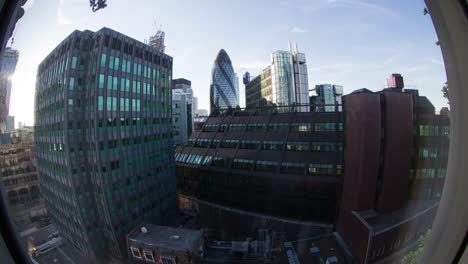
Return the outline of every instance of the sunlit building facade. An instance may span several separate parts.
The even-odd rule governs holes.
[[[6,132],[6,119],[9,113],[9,108],[12,86],[12,76],[15,71],[19,56],[19,52],[8,47],[3,54],[0,54],[0,132]]]
[[[339,85],[327,84],[320,84],[315,86],[315,90],[317,94],[315,102],[315,105],[313,105],[314,111],[321,112],[327,112],[342,111],[342,103],[343,87]]]
[[[125,235],[135,226],[144,221],[159,224],[171,221],[172,210],[176,207],[176,186],[174,174],[173,147],[171,112],[171,95],[172,58],[142,43],[106,27],[96,32],[86,31],[75,31],[59,44],[39,65],[36,86],[35,111],[35,136],[40,183],[49,213],[61,234],[84,254],[97,258],[104,257],[125,258]]]
[[[264,69],[260,75],[250,80],[244,80],[246,87],[246,108],[261,107],[271,107],[278,106],[278,111],[285,112],[310,112],[309,101],[309,96],[308,75],[305,54],[299,52],[297,47],[290,46],[290,51],[276,51],[271,56],[271,65]]]
[[[216,58],[213,66],[211,83],[210,88],[210,104],[211,112],[232,108],[236,108],[239,104],[238,87],[238,79],[236,74],[233,68],[232,63],[228,55],[224,49],[221,49],[218,54]]]

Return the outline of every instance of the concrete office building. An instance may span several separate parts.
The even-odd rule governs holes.
[[[171,114],[171,95],[172,57],[131,38],[108,28],[103,28],[98,31],[75,31],[62,41],[41,63],[38,68],[35,104],[35,139],[40,182],[49,214],[63,237],[69,241],[84,254],[95,258],[105,257],[124,258],[126,254],[125,235],[135,226],[143,221],[157,224],[170,222],[173,210],[177,206]]]
[[[15,71],[19,56],[19,52],[10,48],[6,48],[4,53],[0,54],[0,132],[6,132],[6,119],[9,114],[9,109],[10,101],[12,86],[12,76]]]
[[[35,148],[32,138],[33,130],[19,130],[8,133],[10,140],[10,144],[0,144],[0,169],[1,181],[0,185],[6,201],[8,201],[10,212],[16,225],[21,229],[28,226],[39,217],[46,215],[45,205],[39,187],[39,181],[36,169]]]
[[[295,231],[306,230],[312,235],[331,230],[333,221],[338,211],[339,191],[342,171],[343,125],[342,113],[295,112],[277,113],[260,113],[254,110],[239,110],[217,115],[213,114],[208,118],[202,130],[193,133],[188,145],[176,147],[176,156],[179,195],[184,199],[195,199],[199,205],[203,227],[212,228],[222,234],[246,234],[255,228],[262,228],[260,222],[276,227]],[[234,213],[235,209],[245,212],[240,214]],[[230,237],[220,237],[225,240]],[[239,221],[245,224],[238,225]]]
[[[238,85],[238,79],[236,74],[234,71],[231,60],[225,50],[221,49],[218,54],[215,60],[213,65],[211,82],[210,87],[210,112],[212,112],[235,108],[239,106]]]
[[[327,112],[342,111],[342,103],[343,87],[339,85],[327,84],[320,84],[315,86],[315,90],[317,95],[313,104],[311,104],[311,110],[319,112]]]
[[[194,96],[193,98],[192,105],[192,110],[193,116],[192,118],[198,117],[198,98]]]
[[[190,102],[189,95],[180,90],[172,90],[172,116],[173,136],[175,145],[184,144],[188,144],[188,139],[193,129],[193,122],[191,109],[192,109]]]
[[[130,257],[130,263],[138,263],[187,264],[202,263],[204,248],[203,230],[199,230],[176,228],[147,224],[140,224],[127,235],[128,253]]]
[[[218,115],[211,115],[200,132],[195,132],[186,146],[181,146],[176,149],[177,174],[180,197],[184,200],[194,201],[203,227],[219,230],[225,236],[246,233],[257,228],[270,228],[274,230],[288,230],[288,234],[297,234],[296,226],[287,225],[286,221],[276,222],[285,217],[299,221],[311,221],[317,225],[308,225],[302,222],[300,230],[312,231],[297,238],[320,233],[331,232],[326,225],[334,226],[351,253],[350,257],[359,263],[383,261],[411,247],[420,235],[430,227],[443,188],[447,164],[449,140],[449,119],[447,115],[437,115],[431,102],[416,90],[388,88],[376,94],[364,88],[343,97],[343,111],[301,113],[282,113],[278,110],[268,114],[252,109],[248,111],[233,111]],[[238,222],[246,223],[239,227]],[[275,216],[274,220],[266,216]]]
[[[272,54],[271,59],[272,64],[264,69],[260,75],[250,80],[250,74],[244,75],[244,79],[246,98],[246,108],[273,106],[279,106],[278,111],[289,111],[310,112],[309,101],[308,75],[305,54],[298,51],[297,45],[293,48],[290,44],[289,51],[277,51]],[[301,105],[301,107],[293,107],[296,105]]]
[[[174,145],[187,144],[190,136],[193,130],[194,105],[194,101],[193,92],[191,88],[191,81],[182,78],[178,79],[174,79],[172,82],[172,118],[174,138]]]
[[[342,201],[336,229],[351,251],[353,259],[358,263],[391,262],[397,259],[415,244],[420,235],[424,234],[431,225],[436,212],[444,183],[447,164],[449,141],[449,117],[442,115],[436,115],[433,105],[424,96],[419,96],[417,90],[402,90],[397,87],[374,93],[364,88],[344,97],[344,109],[346,113],[345,134],[346,147],[344,155],[345,162]]]

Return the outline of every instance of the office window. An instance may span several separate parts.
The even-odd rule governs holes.
[[[117,90],[118,88],[118,77],[113,77],[113,83],[112,88],[113,90]]]
[[[142,259],[142,257],[139,249],[134,247],[130,247],[132,254],[133,257],[135,258]]]
[[[69,82],[69,89],[72,90],[74,89],[75,83],[75,79],[74,77],[70,77]]]
[[[280,171],[281,173],[290,174],[304,174],[305,164],[303,163],[290,163],[284,162],[281,164]]]
[[[155,262],[152,252],[148,250],[143,250],[143,254],[146,261],[153,262]]]
[[[112,97],[112,111],[117,111],[117,99],[116,97]]]
[[[221,147],[224,148],[236,148],[239,141],[237,140],[223,140],[221,143]]]
[[[213,132],[217,131],[218,127],[218,124],[206,124],[203,129],[203,132]]]
[[[230,124],[229,129],[229,131],[243,131],[246,127],[246,125],[244,124]]]
[[[214,157],[212,162],[212,166],[220,167],[224,167],[225,163],[225,159],[222,157]]]
[[[309,143],[305,142],[288,142],[286,145],[286,150],[289,151],[308,151],[310,150]]]
[[[104,103],[103,96],[98,96],[98,111],[103,111],[104,107]]]
[[[108,90],[112,89],[112,83],[113,77],[109,75],[108,77],[107,84],[107,89],[110,89]]]
[[[72,57],[71,67],[72,69],[76,69],[77,61],[77,57],[75,56]]]
[[[115,64],[114,60],[114,56],[110,56],[109,63],[109,67],[110,69],[114,69],[114,62]]]
[[[119,70],[119,59],[120,61],[119,57],[116,57],[115,59],[114,66],[114,70]]]
[[[107,111],[111,111],[112,109],[112,97],[107,97],[107,103],[106,107]]]
[[[211,156],[205,156],[203,160],[202,165],[209,165],[211,162],[213,157]]]
[[[285,123],[270,123],[272,124],[268,124],[267,131],[288,131],[289,127],[289,124]]]
[[[243,149],[257,149],[260,144],[260,141],[255,141],[247,140],[243,140],[245,141],[241,141],[240,148]]]
[[[175,257],[171,257],[165,256],[166,257],[161,256],[160,259],[161,259],[161,263],[164,264],[176,264]]]
[[[311,130],[311,124],[305,123],[295,123],[291,124],[291,131],[298,132],[310,132]]]
[[[106,57],[107,57],[105,53],[101,54],[101,67],[105,67],[106,65]]]
[[[257,161],[255,164],[254,169],[260,171],[276,171],[276,168],[277,170],[279,164],[278,162],[268,161]]]
[[[126,59],[123,59],[122,62],[122,72],[126,72],[127,70],[127,63]]]
[[[233,162],[232,167],[235,169],[241,169],[248,170],[253,167],[254,162],[253,160],[239,159],[234,159]]]
[[[283,144],[283,142],[279,141],[264,141],[262,145],[262,150],[271,150],[278,151],[282,150]]]
[[[100,74],[99,77],[99,88],[104,88],[105,77],[104,74]]]
[[[247,131],[255,131],[259,132],[264,131],[264,126],[265,128],[264,124],[260,124],[262,123],[258,124],[248,124],[247,127]]]

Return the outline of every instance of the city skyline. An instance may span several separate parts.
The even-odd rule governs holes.
[[[27,4],[26,15],[18,22],[13,48],[20,50],[20,57],[14,81],[10,114],[29,125],[33,125],[33,104],[35,77],[38,63],[66,36],[76,29],[97,30],[104,26],[114,29],[140,41],[147,40],[156,32],[154,21],[161,25],[166,34],[166,53],[174,57],[174,78],[184,77],[191,80],[195,96],[199,97],[199,109],[209,109],[209,87],[212,62],[220,48],[227,49],[234,63],[234,69],[240,76],[247,70],[255,77],[269,62],[269,55],[276,50],[281,50],[290,41],[297,42],[301,51],[307,55],[309,84],[334,83],[344,86],[344,94],[363,87],[376,91],[386,87],[386,78],[390,73],[397,72],[405,76],[408,88],[417,88],[424,92],[438,109],[447,105],[440,91],[446,79],[440,48],[435,44],[437,38],[429,17],[423,16],[424,2],[384,1],[377,4],[366,1],[350,0],[324,1],[279,1],[272,3],[258,2],[245,7],[246,2],[224,2],[213,5],[211,0],[201,3],[185,3],[186,8],[180,9],[181,3],[177,1],[165,2],[144,1],[139,5],[131,5],[130,1],[110,1],[108,7],[93,14],[87,5],[75,0],[61,0],[51,4],[30,0]],[[244,107],[244,87],[240,84],[240,103]],[[53,29],[46,32],[39,29],[44,27]],[[29,39],[39,40],[31,46]],[[254,16],[257,24],[252,24]],[[42,21],[40,25],[32,21]],[[133,12],[129,13],[129,6]]]

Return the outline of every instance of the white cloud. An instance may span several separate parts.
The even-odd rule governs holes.
[[[293,27],[291,30],[292,33],[304,33],[308,32],[307,30],[299,27]]]

